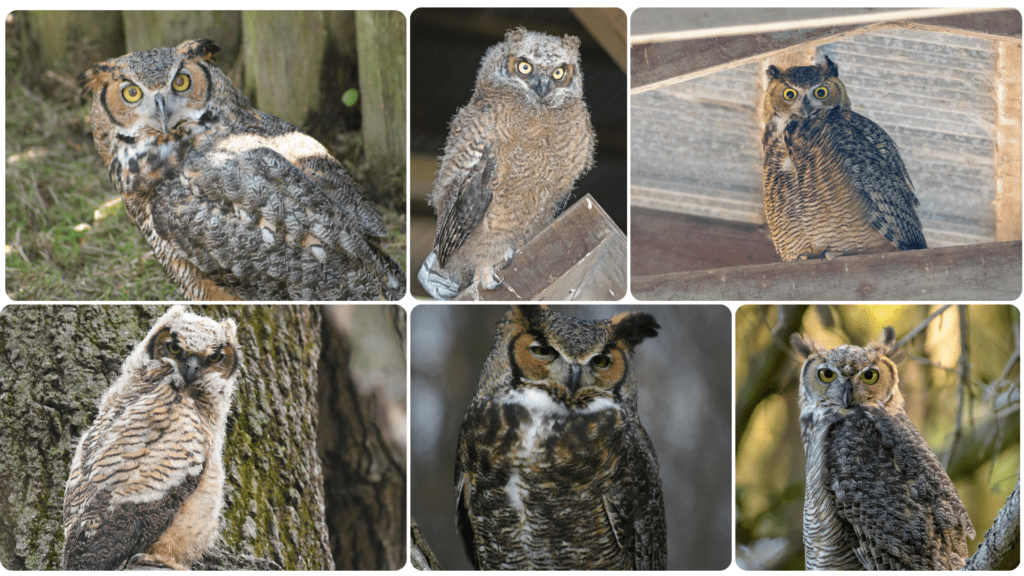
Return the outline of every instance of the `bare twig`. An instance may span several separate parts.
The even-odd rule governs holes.
[[[969,327],[967,319],[967,310],[965,305],[959,305],[958,309],[960,336],[960,353],[957,363],[958,387],[959,398],[956,415],[956,424],[950,448],[946,453],[942,463],[944,468],[948,468],[949,461],[955,452],[962,434],[963,417],[966,391],[969,374]]]
[[[896,348],[900,349],[926,328],[929,323],[948,309],[950,305],[944,305],[930,315],[916,327],[909,332],[896,343]]]

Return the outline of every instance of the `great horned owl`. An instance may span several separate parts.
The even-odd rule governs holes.
[[[579,39],[568,35],[562,38],[518,28],[508,31],[504,41],[488,49],[478,71],[475,90],[470,102],[460,109],[453,120],[429,201],[438,211],[434,247],[417,276],[423,286],[436,299],[451,299],[475,281],[482,289],[493,290],[502,283],[496,271],[509,265],[515,252],[555,218],[567,204],[575,181],[592,166],[596,139],[583,94],[583,76],[580,66]]]
[[[77,444],[66,487],[63,512],[64,540],[62,570],[118,570],[130,563],[188,569],[213,543],[218,536],[224,477],[222,453],[227,415],[235,386],[240,358],[234,319],[220,322],[190,313],[177,305],[160,318],[124,362],[121,375],[103,395],[96,418]]]
[[[455,474],[457,527],[473,566],[478,569],[526,569],[649,570],[666,568],[666,523],[659,467],[652,443],[639,420],[636,383],[631,364],[634,348],[646,338],[656,336],[659,325],[649,313],[624,313],[604,321],[581,320],[538,307],[513,307],[498,327],[496,341],[485,364],[475,397],[466,413],[459,435]]]
[[[379,211],[361,196],[361,187],[321,145],[286,121],[255,109],[212,61],[219,47],[211,40],[191,40],[177,46],[137,52],[95,64],[79,76],[80,85],[93,93],[91,120],[95,144],[130,216],[167,270],[188,298],[199,300],[334,300],[400,298],[404,290],[404,273],[379,244],[386,232]]]
[[[791,67],[783,71],[774,66],[767,68],[768,83],[762,109],[765,130],[763,140],[764,166],[763,192],[765,212],[775,247],[784,260],[824,257],[830,259],[838,255],[927,248],[916,209],[919,203],[909,176],[894,142],[877,124],[852,110],[845,86],[838,78],[838,66],[826,56],[821,65]]]
[[[803,530],[807,569],[946,570],[962,568],[967,556],[966,538],[975,538],[974,526],[941,464],[904,411],[897,369],[890,357],[895,351],[895,332],[890,326],[883,330],[882,341],[865,347],[842,345],[830,350],[820,349],[796,333],[790,339],[795,350],[807,358],[801,368],[799,396],[801,433],[807,459]]]

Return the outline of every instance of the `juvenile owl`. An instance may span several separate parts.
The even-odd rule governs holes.
[[[95,144],[133,222],[137,225],[162,264],[188,298],[198,300],[368,300],[400,298],[404,290],[404,273],[379,244],[386,232],[379,211],[361,196],[361,187],[319,143],[285,121],[255,109],[213,62],[219,47],[210,40],[190,40],[176,46],[132,53],[96,64],[79,76],[81,87],[93,93],[91,120]]]
[[[604,321],[581,320],[538,307],[514,307],[499,324],[496,340],[484,367],[474,400],[467,410],[459,435],[455,474],[457,528],[473,566],[478,569],[524,569],[651,570],[666,568],[666,525],[659,466],[652,443],[639,420],[636,383],[631,364],[635,345],[657,334],[658,324],[649,313],[623,313]]]
[[[451,125],[440,167],[429,200],[438,213],[433,250],[417,275],[422,285],[436,299],[451,299],[474,282],[487,291],[497,288],[502,282],[497,271],[510,265],[514,252],[555,219],[569,201],[575,180],[592,167],[596,141],[587,106],[583,99],[583,75],[580,67],[579,38],[568,36],[560,38],[519,28],[508,31],[504,41],[488,49],[479,68],[475,91],[469,103],[458,111]]]
[[[845,86],[838,78],[838,66],[826,56],[822,65],[792,67],[783,71],[774,66],[767,68],[768,83],[763,107],[764,197],[765,212],[775,247],[783,259],[832,258],[842,255],[927,248],[916,210],[918,203],[912,183],[894,142],[877,124],[852,110]]]
[[[224,473],[222,455],[226,420],[236,382],[240,357],[234,320],[219,322],[187,312],[177,305],[160,318],[124,362],[121,375],[103,395],[96,418],[77,444],[66,487],[63,512],[64,540],[62,570],[118,570],[129,564],[187,569],[217,540],[223,496]]]
[[[968,553],[966,539],[975,537],[975,529],[942,465],[905,413],[896,366],[890,358],[896,350],[894,329],[886,327],[881,342],[864,347],[844,345],[825,351],[795,333],[790,340],[795,350],[806,358],[801,370],[799,397],[801,434],[807,460],[803,527],[806,567],[813,570],[952,570],[962,568]]]

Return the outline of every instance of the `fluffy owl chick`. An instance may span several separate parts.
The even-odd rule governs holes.
[[[417,275],[422,285],[436,299],[451,299],[474,282],[484,289],[493,290],[502,283],[496,272],[510,264],[515,251],[555,219],[567,204],[575,181],[592,166],[596,139],[583,94],[583,75],[580,67],[579,38],[568,36],[561,38],[517,28],[507,32],[504,41],[488,49],[478,71],[475,91],[469,103],[458,111],[451,125],[441,164],[429,200],[438,212],[434,248]]]
[[[790,340],[795,350],[806,357],[801,370],[799,397],[801,433],[807,459],[803,533],[807,569],[816,570],[905,570],[949,570],[962,568],[968,554],[966,539],[976,537],[973,525],[942,465],[904,411],[897,369],[890,357],[895,351],[895,332],[890,326],[884,329],[881,342],[864,347],[844,345],[829,350],[821,349],[795,333]]]
[[[651,442],[638,417],[636,380],[631,366],[635,345],[657,334],[658,324],[648,313],[623,313],[603,322],[582,320],[537,307],[514,307],[499,325],[496,341],[485,364],[474,400],[467,410],[459,435],[455,475],[457,528],[473,566],[478,569],[523,569],[649,570],[666,568],[666,531],[659,465]]]
[[[379,211],[362,197],[361,187],[317,141],[281,119],[255,109],[213,62],[219,47],[210,40],[189,40],[177,46],[132,53],[96,64],[79,76],[80,85],[93,94],[91,122],[95,144],[133,222],[137,225],[162,264],[188,298],[202,300],[368,300],[400,298],[404,291],[404,272],[379,246],[386,232]]]
[[[894,141],[877,124],[852,110],[845,86],[838,78],[838,66],[826,56],[822,65],[793,67],[783,70],[771,65],[767,70],[768,84],[763,102],[764,202],[765,212],[774,244],[783,261],[818,257],[830,259],[840,255],[927,248],[916,210],[919,202]]]
[[[65,539],[61,567],[65,570],[117,570],[130,563],[188,569],[214,542],[219,533],[224,475],[222,456],[226,420],[240,362],[235,320],[219,322],[187,312],[177,305],[160,318],[124,362],[121,375],[103,395],[96,419],[80,440],[72,462],[64,499],[63,522]]]

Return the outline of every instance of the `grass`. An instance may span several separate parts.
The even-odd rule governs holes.
[[[81,96],[72,78],[51,74],[54,87],[45,94],[25,83],[19,69],[17,35],[8,30],[6,49],[7,81],[5,87],[6,110],[5,239],[7,294],[14,300],[142,300],[163,301],[184,299],[162,267],[139,231],[127,216],[92,141],[88,118],[91,102]],[[382,209],[390,235],[384,241],[384,248],[406,268],[404,203],[399,210]],[[358,177],[365,174],[360,146],[356,162],[346,166]],[[336,137],[338,142],[350,142],[353,136]]]

